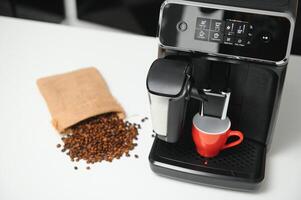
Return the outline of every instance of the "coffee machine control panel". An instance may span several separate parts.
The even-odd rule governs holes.
[[[253,25],[248,22],[229,19],[225,21],[216,19],[197,17],[194,38],[196,40],[206,41],[220,43],[229,45],[242,46],[250,45],[253,38],[253,29],[254,29]],[[179,31],[183,31],[183,24],[186,22],[181,21],[178,26]],[[272,38],[267,35],[267,37]]]
[[[179,50],[183,51],[207,53],[213,55],[242,59],[271,62],[276,63],[285,61],[290,51],[291,39],[293,31],[290,16],[282,13],[258,10],[231,7],[193,2],[185,1],[166,1],[161,8],[158,34],[160,43],[163,48]]]

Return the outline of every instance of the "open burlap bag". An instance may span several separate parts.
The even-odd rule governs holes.
[[[116,112],[121,118],[125,118],[125,113],[122,107],[115,99],[110,92],[108,86],[98,70],[94,67],[90,67],[63,74],[51,76],[39,79],[37,82],[38,87],[46,102],[52,117],[52,125],[61,133],[67,128],[81,121],[96,115],[111,112]]]

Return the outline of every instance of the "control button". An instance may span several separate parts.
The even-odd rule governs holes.
[[[224,44],[228,44],[233,45],[234,41],[234,37],[232,36],[225,36],[224,39]]]
[[[210,30],[217,32],[223,32],[225,24],[225,22],[220,20],[213,20],[212,19],[211,24]]]
[[[236,39],[235,37],[234,43],[235,45],[240,46],[245,46],[245,42],[246,42],[244,38],[238,37]]]
[[[204,30],[206,30],[210,28],[210,21],[212,20],[205,18],[197,18],[196,27],[196,28]]]
[[[235,30],[236,26],[235,28],[235,22],[227,21],[225,25],[225,35],[226,35],[230,36],[235,35]]]
[[[253,25],[249,25],[247,31],[248,32],[247,35],[249,38],[253,37],[253,32],[254,28]]]
[[[210,30],[210,35],[209,40],[213,42],[217,42],[222,43],[223,41],[223,34],[219,32],[211,31]]]
[[[261,34],[260,37],[261,41],[263,41],[265,43],[269,43],[270,42],[272,38],[271,33],[267,32],[265,32]]]
[[[188,26],[186,22],[182,21],[177,24],[177,29],[182,32],[186,31]]]
[[[249,25],[249,32],[253,32],[254,28],[254,26],[253,25]]]
[[[200,40],[208,41],[209,37],[209,31],[207,30],[198,30],[198,28],[195,32],[195,39]]]
[[[245,23],[237,23],[236,26],[236,30],[235,31],[237,36],[241,36],[245,35],[245,34],[247,31],[247,24]]]

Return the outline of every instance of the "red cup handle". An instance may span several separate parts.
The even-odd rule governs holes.
[[[238,131],[234,131],[230,130],[230,132],[228,134],[228,138],[232,136],[238,136],[239,138],[239,139],[233,142],[226,144],[222,147],[222,149],[226,149],[237,145],[241,143],[242,142],[244,137],[242,133],[243,132]]]

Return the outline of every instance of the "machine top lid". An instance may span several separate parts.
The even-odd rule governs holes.
[[[185,88],[186,83],[187,79],[187,72],[189,68],[189,63],[184,61],[178,60],[166,59],[160,58],[155,60],[152,65],[148,73],[147,80],[147,88],[149,92],[157,95],[169,97],[177,97],[181,95]]]

